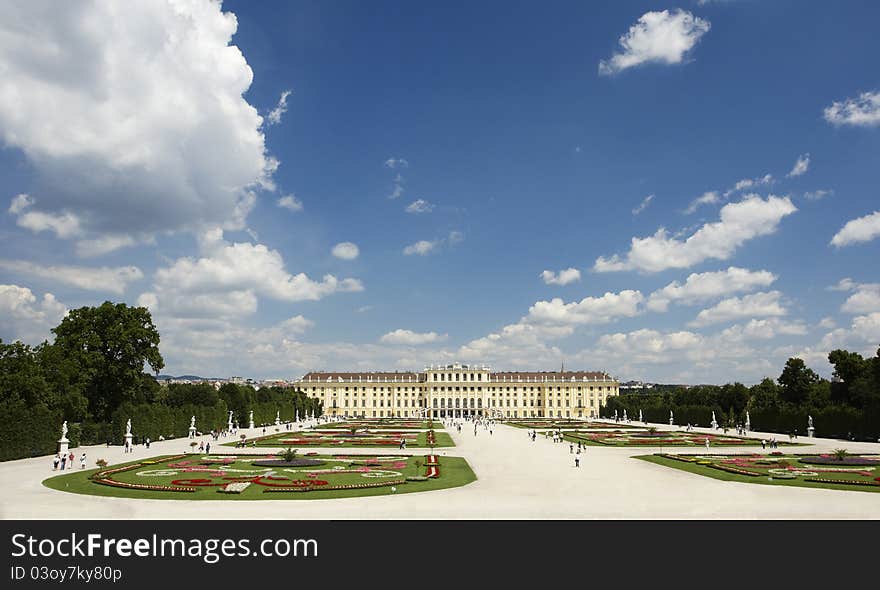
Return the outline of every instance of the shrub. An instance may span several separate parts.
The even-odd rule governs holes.
[[[98,467],[103,468],[107,466],[108,464],[107,460],[103,459],[97,459],[95,463]]]

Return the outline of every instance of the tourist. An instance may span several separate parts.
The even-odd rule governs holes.
[[[67,458],[66,454],[61,456],[61,470],[64,471],[67,459]]]
[[[705,445],[707,452],[709,449],[710,445],[710,441],[708,437],[705,440]]]
[[[85,469],[86,463],[86,454],[85,452],[81,455],[80,460],[81,469]]]
[[[59,464],[61,460],[60,456],[57,452],[53,460],[53,471],[57,471]]]
[[[149,450],[151,441],[149,437],[148,437],[146,438],[145,439],[145,447]]]
[[[74,452],[71,451],[69,455],[69,464],[71,469],[73,469],[74,459],[75,461],[75,456]]]
[[[200,441],[199,447],[199,452],[202,453],[203,453],[205,449],[205,445],[204,441]]]
[[[205,452],[206,454],[210,454],[210,442],[207,442],[205,448]]]
[[[578,468],[580,467],[580,460],[579,456],[576,455],[575,458],[575,467]]]
[[[570,454],[573,454],[574,452],[574,447],[573,443],[570,443]]]
[[[766,449],[766,440],[764,439],[761,440],[762,449]]]

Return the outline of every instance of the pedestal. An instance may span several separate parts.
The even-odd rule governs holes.
[[[255,428],[255,425],[252,419],[249,423],[249,428],[251,429]]]
[[[190,427],[189,430],[189,438],[195,438],[196,436],[196,428],[194,427]]]
[[[714,429],[718,429],[718,423],[716,422],[712,422],[711,425],[712,428]]]
[[[58,451],[59,455],[66,455],[69,449],[69,440],[65,437],[58,441]]]
[[[669,420],[669,424],[670,426],[674,425],[674,420],[672,419]]]
[[[814,427],[809,427],[808,430],[808,438],[814,438],[814,434],[815,430]]]
[[[132,446],[132,441],[133,435],[129,433],[125,435],[124,436],[124,440],[125,448],[126,450],[134,448]]]
[[[233,430],[233,425],[230,421],[227,425],[227,430],[228,432],[232,432]]]

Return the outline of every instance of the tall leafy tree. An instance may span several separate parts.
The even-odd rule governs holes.
[[[80,368],[85,385],[83,393],[87,397],[90,412],[96,419],[109,421],[114,410],[125,401],[137,401],[144,395],[143,370],[147,364],[156,373],[164,367],[164,361],[159,351],[159,334],[153,323],[149,310],[142,307],[130,307],[123,303],[115,304],[108,301],[97,307],[84,307],[71,311],[53,331],[56,336],[55,345]]]
[[[802,359],[798,358],[789,358],[778,380],[781,387],[780,395],[783,400],[792,404],[799,406],[806,402],[814,385],[819,381],[819,377],[814,371],[807,367]]]

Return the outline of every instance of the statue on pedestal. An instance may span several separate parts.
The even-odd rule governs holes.
[[[195,416],[192,416],[191,419],[190,429],[195,429],[195,423],[196,419]]]
[[[811,415],[808,415],[808,428],[811,429],[813,428],[813,420]]]
[[[67,421],[65,420],[62,425],[61,432],[61,440],[66,440],[66,436],[68,432],[68,430]]]
[[[131,420],[130,417],[127,421],[126,426],[126,436],[132,435],[131,434]]]

